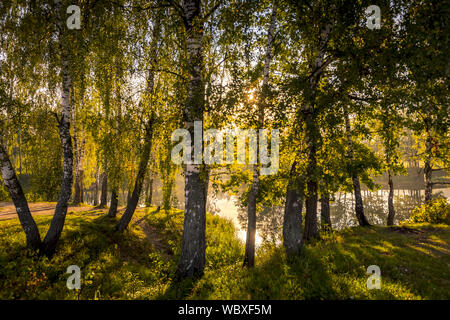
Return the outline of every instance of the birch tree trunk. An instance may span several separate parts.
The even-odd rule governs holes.
[[[21,224],[26,236],[27,245],[34,250],[38,250],[41,244],[41,240],[38,228],[31,214],[25,195],[6,151],[4,147],[0,143],[0,167],[3,181],[13,201]]]
[[[364,214],[364,208],[361,194],[361,190],[359,178],[358,174],[352,169],[351,175],[352,180],[354,189],[355,201],[355,211],[358,222],[360,226],[368,226],[370,225]],[[346,105],[344,105],[344,114],[347,137],[347,141],[348,147],[347,155],[350,161],[353,162],[354,158],[353,145],[351,132],[350,117],[349,119],[348,109]]]
[[[71,77],[69,71],[69,58],[62,35],[62,31],[64,27],[62,17],[62,6],[60,1],[55,0],[55,4],[58,16],[58,23],[61,52],[62,92],[61,102],[62,106],[61,118],[59,121],[59,131],[63,152],[63,172],[61,190],[50,227],[43,241],[43,253],[51,257],[55,252],[57,241],[59,240],[64,224],[68,206],[72,191],[73,177],[73,158],[72,141],[70,133],[71,106],[69,97],[72,84]]]
[[[205,262],[206,238],[205,240],[206,217],[205,183],[203,175],[204,167],[202,164],[191,163],[186,164],[185,175],[185,213],[181,252],[176,274],[179,279],[187,277],[192,277],[201,276],[203,273]],[[204,23],[201,17],[201,0],[185,0],[183,10],[183,18],[185,26],[186,38],[186,45],[188,60],[188,69],[189,79],[187,82],[187,94],[184,111],[184,118],[185,126],[192,138],[194,135],[194,121],[203,121],[203,115],[205,103],[204,98],[204,82],[202,78],[203,64],[203,50],[202,46],[203,30]],[[200,150],[203,155],[203,142]],[[203,131],[200,138],[203,141]]]
[[[244,260],[244,266],[252,267],[254,266],[255,252],[256,223],[256,215],[257,199],[259,191],[260,179],[260,168],[258,164],[254,164],[253,167],[253,179],[248,202],[248,219],[247,223],[246,246]],[[274,0],[272,6],[272,11],[270,25],[268,31],[264,69],[262,88],[262,96],[258,104],[258,121],[257,123],[259,128],[263,128],[264,124],[264,111],[266,102],[266,98],[269,84],[269,79],[270,67],[272,59],[272,50],[275,26],[276,21],[277,1]],[[258,147],[257,154],[259,154],[259,142]],[[259,135],[256,140],[259,141]]]

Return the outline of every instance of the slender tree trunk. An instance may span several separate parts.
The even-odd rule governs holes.
[[[81,190],[79,182],[79,173],[76,169],[75,174],[74,192],[74,196],[73,205],[78,205],[82,202],[81,198],[82,198],[81,194]],[[76,168],[76,165],[75,166]]]
[[[164,189],[163,196],[163,201],[162,205],[163,209],[167,211],[171,209],[172,190],[173,188],[173,181],[164,181],[163,184],[163,191]],[[167,177],[167,179],[171,180],[171,177]]]
[[[43,253],[51,257],[54,253],[63,228],[67,212],[68,204],[72,193],[73,177],[73,158],[72,141],[70,132],[71,107],[69,98],[72,82],[69,71],[69,60],[63,43],[60,43],[62,52],[61,62],[62,78],[62,114],[59,123],[59,131],[63,152],[63,173],[61,190],[53,218],[51,222],[50,227],[43,241]],[[58,26],[61,33],[63,29],[63,21],[61,16],[62,12],[61,3],[58,1],[54,1],[57,7],[58,17]],[[60,41],[63,40],[60,33]]]
[[[77,120],[77,113],[74,101],[73,87],[71,93],[73,110],[72,111],[73,135],[73,139],[75,154],[74,161],[75,173],[74,196],[73,204],[78,205],[84,201],[83,172],[83,167],[82,163],[83,155],[82,157],[84,143],[80,143],[79,139],[80,133],[78,129]],[[81,101],[81,105],[85,104],[84,103],[84,81],[82,78]]]
[[[321,204],[321,224],[322,230],[328,231],[332,231],[332,226],[330,214],[330,200],[329,195],[323,195],[320,200]]]
[[[253,166],[253,179],[249,195],[248,206],[248,220],[247,225],[246,246],[243,266],[253,267],[255,258],[256,224],[256,215],[257,199],[259,191],[260,179],[260,168],[257,164]],[[266,47],[266,53],[263,78],[262,90],[262,94],[259,100],[258,107],[258,127],[261,128],[264,126],[264,111],[266,102],[266,98],[269,87],[269,83],[270,67],[272,59],[272,50],[276,19],[277,5],[277,1],[274,0],[272,6],[272,12],[270,25],[268,31],[268,35]],[[259,143],[257,153],[259,155]]]
[[[98,202],[99,183],[99,172],[97,167],[97,170],[95,174],[94,191],[93,200],[93,204],[94,206],[98,206],[99,203]]]
[[[254,265],[255,254],[256,228],[256,213],[257,195],[259,188],[259,169],[258,165],[254,165],[253,172],[253,179],[248,202],[248,219],[247,224],[246,243],[244,261],[244,266],[253,267]]]
[[[185,215],[181,249],[176,275],[178,279],[189,277],[194,277],[202,275],[204,270],[205,262],[206,239],[205,238],[206,219],[205,196],[205,183],[201,173],[205,170],[202,164],[188,163],[185,170]],[[186,36],[186,43],[188,59],[188,69],[189,79],[187,82],[187,94],[184,112],[184,117],[185,127],[193,138],[195,120],[203,122],[204,102],[204,83],[202,78],[203,64],[203,51],[202,44],[204,23],[201,19],[201,0],[184,0],[183,17],[185,26]],[[203,144],[201,147],[201,154],[203,154]],[[203,132],[201,134],[201,141],[203,141]]]
[[[387,225],[390,226],[394,225],[395,210],[394,205],[393,199],[394,197],[394,188],[392,176],[390,170],[388,170],[388,183],[389,187],[388,204],[388,212]]]
[[[128,226],[131,220],[136,208],[139,201],[140,196],[142,189],[149,160],[152,143],[153,129],[154,115],[152,115],[146,127],[146,133],[145,142],[143,150],[140,161],[139,168],[136,179],[134,188],[131,196],[129,200],[125,211],[116,227],[116,231],[123,232]]]
[[[17,211],[19,219],[26,236],[27,246],[35,250],[40,249],[41,241],[39,231],[30,211],[25,195],[5,149],[1,144],[0,146],[0,167],[3,181],[12,199]]]
[[[115,188],[113,188],[111,195],[110,207],[108,213],[107,217],[116,217],[117,213],[118,201],[118,196],[117,189]]]
[[[73,158],[71,138],[70,135],[70,106],[66,106],[69,110],[64,110],[66,108],[63,103],[63,112],[59,127],[62,145],[63,147],[63,174],[61,192],[56,206],[54,215],[47,234],[43,242],[43,250],[46,255],[51,257],[55,251],[57,242],[59,239],[63,228],[68,207],[68,202],[70,199],[72,191],[73,175]]]
[[[84,173],[82,167],[82,157],[77,154],[75,157],[76,161],[75,168],[75,174],[74,193],[74,197],[73,204],[75,205],[79,205],[79,204],[84,202],[84,192],[83,179]],[[81,149],[76,146],[75,149],[79,151],[77,152],[81,152]],[[75,137],[74,139],[74,146],[75,144]]]
[[[101,195],[99,208],[105,208],[107,204],[107,199],[108,181],[106,172],[103,172],[101,176]]]
[[[432,168],[431,164],[432,144],[432,137],[430,131],[431,130],[427,130],[427,135],[425,145],[426,150],[425,151],[426,156],[424,165],[425,185],[425,203],[427,203],[431,202],[432,198]]]
[[[364,208],[361,194],[361,190],[360,183],[358,175],[352,167],[352,172],[351,172],[355,198],[355,210],[357,219],[360,226],[368,226],[370,225],[364,214]],[[347,154],[350,161],[353,162],[354,158],[352,137],[351,134],[350,118],[349,117],[347,106],[344,106],[344,113],[347,136],[348,149]]]
[[[165,211],[170,210],[171,206],[172,194],[175,181],[175,176],[174,178],[173,171],[174,169],[171,162],[171,158],[169,154],[167,154],[165,159],[164,160],[164,169],[163,167],[164,174],[162,175],[163,191],[163,199],[162,206]],[[165,151],[170,154],[170,149],[169,148]]]
[[[80,179],[79,172],[78,167],[79,169],[79,152],[78,137],[76,117],[76,107],[74,103],[74,92],[73,85],[70,93],[70,97],[72,108],[72,113],[73,135],[73,139],[74,159],[75,177],[74,188],[74,192],[73,205],[79,205],[81,202],[81,194],[82,190],[81,190],[79,181]]]
[[[331,30],[331,25],[327,24],[322,28],[318,47],[315,48],[316,54],[313,66],[312,72],[309,79],[309,98],[302,109],[303,121],[305,125],[305,136],[306,142],[308,163],[306,171],[306,183],[307,191],[305,203],[306,207],[304,240],[308,240],[314,238],[319,237],[317,222],[318,182],[317,173],[317,161],[316,157],[318,141],[320,140],[320,131],[317,125],[317,120],[315,115],[316,89],[326,65],[325,57],[326,53],[326,48]]]
[[[74,200],[74,205],[78,205],[84,202],[84,192],[83,179],[84,173],[83,175],[83,170],[76,170],[76,176]]]
[[[123,232],[128,227],[139,201],[143,186],[151,151],[155,118],[156,116],[155,112],[152,109],[145,130],[145,141],[140,161],[138,173],[137,174],[133,191],[128,201],[126,209],[119,222],[116,227],[116,231]],[[154,83],[155,71],[157,60],[157,49],[160,33],[160,17],[157,11],[155,17],[152,35],[152,42],[150,56],[151,61],[148,72],[146,92],[152,104],[154,91]]]
[[[296,163],[294,160],[291,170],[290,178],[287,189],[283,225],[283,244],[287,256],[292,257],[300,254],[303,242],[302,235],[302,207],[304,195],[304,185],[301,179],[298,178],[296,170]]]

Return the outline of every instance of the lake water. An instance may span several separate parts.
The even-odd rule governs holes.
[[[271,208],[264,208],[263,212],[258,212],[257,225],[257,246],[264,241],[273,241],[278,242],[282,233],[284,207],[273,207]],[[338,193],[333,195],[333,201],[330,202],[330,212],[332,224],[334,229],[339,230],[358,225],[354,210],[354,197],[352,193]],[[231,220],[236,227],[239,239],[245,242],[246,232],[246,209],[239,208],[237,196],[220,196],[215,201],[215,206],[209,207],[209,210],[222,217]],[[388,198],[388,190],[379,190],[374,192],[368,191],[362,191],[364,207],[366,216],[371,224],[378,225],[386,225],[388,210],[387,202]],[[394,206],[396,211],[395,224],[409,218],[412,209],[417,206],[423,203],[424,195],[424,190],[416,190],[396,189],[394,195]],[[439,194],[449,199],[450,195],[450,188],[433,190],[433,194]],[[320,221],[320,203],[318,206],[318,221]]]

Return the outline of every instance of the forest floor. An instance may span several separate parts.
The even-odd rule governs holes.
[[[258,250],[255,267],[251,269],[242,268],[244,246],[237,238],[233,224],[228,220],[207,214],[207,245],[205,275],[200,279],[177,282],[173,280],[179,255],[183,224],[183,212],[178,210],[160,211],[153,208],[138,208],[128,229],[122,234],[114,233],[114,226],[120,217],[107,218],[104,210],[71,211],[67,216],[66,222],[55,256],[51,259],[36,256],[25,248],[25,237],[18,219],[0,220],[0,299],[450,299],[450,227],[446,225],[421,224],[391,227],[351,228],[330,234],[322,234],[322,239],[307,244],[301,256],[293,261],[287,261],[282,248],[273,244],[263,244]],[[78,265],[81,270],[81,290],[69,290],[65,284],[69,275],[66,271],[69,265]],[[371,265],[378,265],[381,271],[381,288],[369,290],[366,285],[369,275],[366,268]],[[48,228],[51,220],[50,215],[35,215],[42,238]]]

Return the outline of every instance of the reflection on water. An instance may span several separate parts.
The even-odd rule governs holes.
[[[237,198],[234,196],[224,196],[220,198],[222,199],[217,199],[217,195],[213,194],[213,199],[208,199],[207,211],[213,213],[217,214],[222,217],[228,219],[232,221],[236,229],[238,239],[245,243],[246,239],[246,224],[240,219],[243,213],[243,209],[239,208]],[[261,231],[257,231],[255,237],[255,244],[258,248],[263,241],[263,239],[260,235]]]
[[[354,213],[354,198],[352,193],[339,193],[334,196],[334,200],[330,205],[330,211],[333,228],[339,230],[349,227],[358,225],[356,217]],[[385,225],[387,220],[388,210],[388,197],[389,193],[386,189],[373,192],[364,191],[362,195],[363,197],[364,209],[366,216],[371,224],[378,225]],[[412,209],[422,203],[423,194],[421,194],[415,190],[397,190],[394,194],[394,207],[396,212],[394,224],[397,224],[401,221],[409,218]]]
[[[232,221],[238,231],[238,235],[239,239],[245,242],[247,217],[246,208],[239,208],[237,197],[222,195],[218,198],[215,194],[211,200],[212,201],[208,201],[208,211],[219,215]],[[258,246],[264,241],[269,241],[278,243],[281,238],[282,230],[284,207],[277,207],[264,208],[263,211],[258,213],[257,222],[257,234],[256,245]],[[354,210],[354,198],[352,193],[337,193],[332,198],[330,205],[330,212],[333,228],[339,230],[358,225]],[[366,191],[362,192],[365,213],[370,223],[376,225],[385,225],[387,220],[388,210],[387,202],[389,193],[388,190],[379,190],[374,192]],[[408,219],[413,208],[423,203],[424,195],[423,190],[395,190],[394,197],[394,205],[396,212],[395,225],[406,219]],[[434,190],[434,195],[444,196],[448,199],[450,195],[450,188],[444,189]],[[320,205],[318,205],[318,221],[320,221]]]

